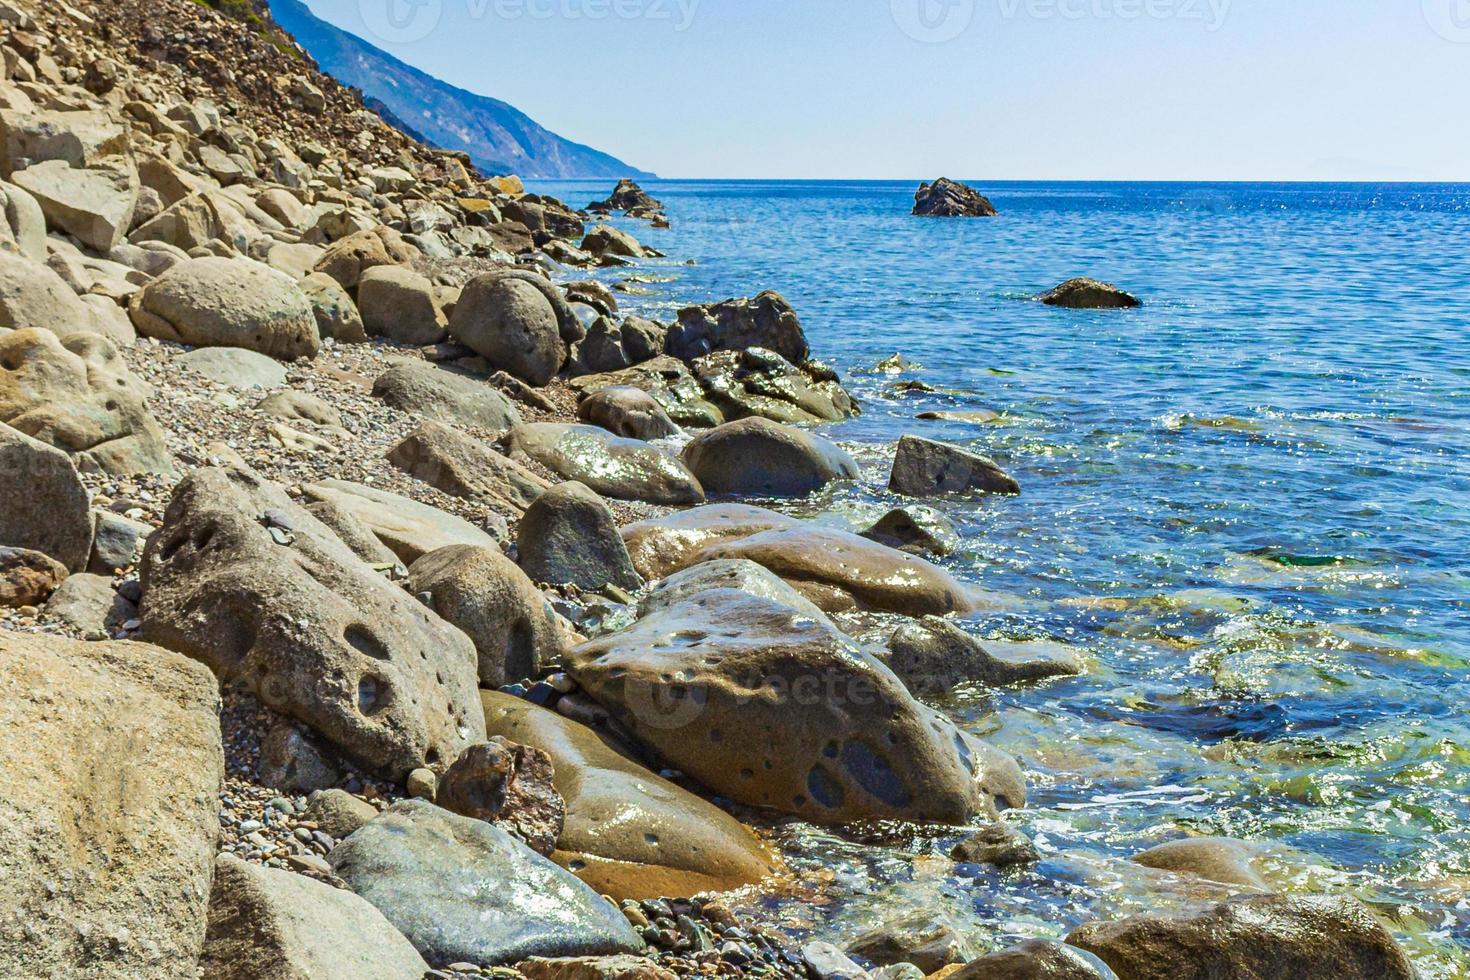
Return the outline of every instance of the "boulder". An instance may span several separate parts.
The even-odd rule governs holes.
[[[64,338],[79,333],[104,334],[109,332],[98,313],[81,300],[51,268],[10,252],[0,250],[0,328],[11,330],[46,329]]]
[[[989,865],[1002,869],[1037,863],[1040,859],[1039,851],[1031,840],[1022,832],[1001,821],[996,821],[985,826],[959,843],[951,850],[950,855],[956,862]]]
[[[1149,849],[1132,857],[1133,862],[1144,866],[1177,874],[1196,876],[1207,880],[1251,889],[1268,890],[1268,882],[1253,865],[1263,852],[1260,846],[1245,841],[1216,837],[1201,837],[1173,841]]]
[[[321,342],[312,306],[290,278],[262,264],[244,258],[201,258],[178,264],[134,295],[129,312],[140,334],[201,347],[239,347],[282,359],[316,356]]]
[[[12,182],[30,193],[40,205],[49,225],[73,236],[85,246],[105,254],[121,243],[131,226],[140,191],[138,172],[128,159],[119,157],[100,162],[92,168],[74,168],[66,161],[56,160],[36,164],[12,175]]]
[[[861,532],[861,536],[892,548],[914,554],[948,555],[961,547],[960,535],[949,519],[931,508],[912,506],[892,510],[867,529]]]
[[[663,205],[646,192],[632,179],[625,178],[619,181],[611,195],[605,201],[591,203],[587,210],[604,212],[611,211],[620,211],[625,212],[637,209],[662,210]]]
[[[910,497],[930,497],[946,494],[971,492],[1014,495],[1020,493],[1020,485],[991,459],[959,447],[906,434],[898,442],[890,480],[890,491]]]
[[[860,409],[829,368],[811,361],[797,367],[773,351],[757,346],[736,351],[722,351],[699,358],[693,363],[693,373],[703,390],[705,398],[719,409],[726,420],[759,417],[790,424],[808,424],[840,421],[858,414]]]
[[[113,635],[123,624],[137,618],[137,607],[117,592],[111,577],[84,573],[79,573],[69,577],[56,588],[45,605],[45,614],[87,634]]]
[[[722,892],[757,883],[773,871],[772,854],[758,838],[726,812],[616,753],[591,729],[511,695],[481,691],[488,732],[544,751],[552,760],[554,784],[566,803],[565,823],[552,858],[598,891],[618,899],[676,898],[711,892]]]
[[[270,393],[257,403],[256,410],[269,416],[294,422],[306,422],[323,429],[344,431],[341,414],[323,399],[308,392],[292,389]]]
[[[476,693],[476,654],[467,637],[421,608],[409,595],[367,566],[328,528],[277,488],[245,468],[198,469],[178,485],[160,528],[150,539],[143,559],[141,620],[147,638],[206,663],[224,682],[243,682],[268,708],[300,722],[344,756],[394,779],[421,767],[446,766],[468,745],[483,740],[483,717]]]
[[[453,814],[423,801],[402,801],[342,842],[327,856],[336,874],[356,892],[377,907],[433,966],[469,962],[484,966],[509,965],[533,956],[586,956],[641,951],[643,944],[616,906],[610,904],[577,879],[491,824]]]
[[[311,305],[321,340],[332,339],[342,343],[363,343],[368,339],[361,315],[355,303],[345,289],[333,278],[323,273],[314,272],[298,282],[298,287]]]
[[[179,357],[178,362],[192,371],[219,384],[238,390],[281,388],[288,382],[288,372],[283,363],[268,355],[240,347],[199,347]]]
[[[680,430],[654,398],[642,390],[629,386],[609,386],[582,400],[578,406],[578,417],[581,421],[601,427],[619,437],[646,441],[665,438],[679,434]]]
[[[37,551],[57,561],[71,571],[84,571],[91,553],[93,526],[89,494],[70,458],[62,451],[6,425],[0,424],[0,499],[6,502],[0,510],[0,545]]]
[[[1075,309],[1104,309],[1135,308],[1143,305],[1139,299],[1111,284],[1088,278],[1073,278],[1042,294],[1039,299],[1044,305]]]
[[[129,146],[127,126],[109,112],[97,110],[67,111],[28,111],[0,110],[0,176],[10,176],[17,168],[47,161],[63,161],[74,168],[91,167],[106,157],[127,153]]]
[[[41,552],[0,545],[0,607],[14,608],[43,605],[68,575],[67,567]]]
[[[95,510],[94,536],[92,551],[87,570],[95,574],[110,577],[118,570],[130,567],[135,561],[139,547],[143,541],[152,531],[151,526],[108,510]]]
[[[354,894],[291,872],[249,864],[227,853],[218,857],[210,900],[207,937],[199,968],[213,980],[276,980],[287,977],[317,980],[350,980],[368,976],[390,980],[421,980],[428,967],[409,942],[371,905]]]
[[[695,561],[747,558],[771,570],[828,612],[859,608],[911,616],[965,614],[978,610],[983,603],[982,595],[935,565],[836,528],[803,524],[711,544],[696,554]]]
[[[1182,977],[1263,978],[1289,977],[1293,980],[1412,980],[1417,974],[1390,934],[1365,906],[1349,897],[1267,895],[1236,898],[1206,910],[1184,915],[1140,915],[1112,922],[1086,924],[1069,934],[1067,943],[1097,955],[1123,980],[1178,980]]]
[[[774,511],[742,504],[727,503],[698,507],[685,511],[624,526],[621,532],[635,567],[648,581],[660,580],[697,562],[702,551],[719,542],[744,538],[766,531],[797,526],[800,521]]]
[[[326,480],[303,488],[306,496],[314,501],[328,501],[346,510],[364,524],[406,565],[410,565],[424,555],[452,545],[467,545],[495,549],[499,547],[495,537],[465,520],[428,505],[382,490],[342,480]],[[501,536],[507,534],[502,521],[494,530]]]
[[[479,502],[502,514],[518,516],[549,487],[549,483],[523,466],[454,428],[435,422],[424,422],[389,451],[388,458],[391,463],[408,474],[450,495]]]
[[[587,233],[581,245],[582,250],[596,257],[603,258],[610,256],[622,258],[642,258],[650,253],[631,235],[619,229],[604,225],[597,225]]]
[[[443,619],[463,631],[475,645],[478,655],[479,686],[493,689],[518,680],[539,676],[543,668],[562,663],[570,647],[570,639],[546,599],[524,572],[497,549],[460,545],[434,551],[418,559],[409,570],[409,590],[415,595],[428,597],[428,605]]]
[[[599,592],[611,585],[629,592],[638,591],[644,581],[634,569],[613,514],[601,497],[581,483],[570,482],[548,489],[526,510],[519,527],[517,541],[520,565],[533,580],[554,585],[574,585],[586,591]]]
[[[48,330],[26,328],[0,336],[0,422],[69,453],[81,469],[98,470],[117,476],[145,473],[172,474],[173,464],[162,430],[146,406],[153,389],[131,372],[112,342],[99,335],[81,333],[62,338]]]
[[[591,320],[587,328],[587,334],[577,345],[572,354],[572,364],[569,368],[569,373],[580,374],[608,372],[624,369],[631,366],[633,362],[623,347],[621,328],[609,316],[598,316]],[[595,311],[583,304],[574,304],[574,312],[586,311],[589,315]]]
[[[304,231],[314,223],[314,217],[311,210],[292,192],[282,187],[272,187],[265,190],[258,195],[255,200],[258,207],[281,223],[286,228],[298,231]]]
[[[654,585],[640,603],[639,614],[645,616],[713,590],[731,589],[778,602],[818,622],[827,622],[827,615],[787,583],[760,565],[746,560],[705,561],[673,574]]]
[[[954,925],[943,916],[924,910],[904,914],[856,937],[847,944],[846,953],[879,966],[890,966],[900,963],[911,963],[929,976],[953,964],[963,964],[975,958],[978,952],[959,934]]]
[[[367,334],[373,337],[382,337],[397,343],[412,346],[432,345],[443,341],[447,335],[448,320],[436,302],[433,284],[425,277],[404,266],[388,265],[367,269],[360,278],[357,294],[357,302]]]
[[[507,202],[502,209],[504,216],[514,222],[518,222],[535,234],[538,242],[551,238],[562,239],[574,239],[582,236],[584,229],[583,221],[561,202],[553,198],[534,195],[526,195]]]
[[[549,756],[541,750],[512,742],[500,736],[492,736],[487,743],[470,747],[454,763],[439,782],[436,800],[440,806],[454,813],[495,824],[544,857],[552,854],[564,826],[565,802],[553,784],[553,765]]]
[[[965,184],[942,177],[933,183],[923,183],[915,195],[915,202],[912,214],[916,216],[937,217],[992,217],[997,213],[990,201]]]
[[[949,620],[930,615],[926,619],[902,623],[888,642],[887,665],[919,694],[946,694],[963,683],[976,682],[996,688],[1082,673],[1085,666],[1064,648],[1058,646],[1037,650],[1022,644],[1019,649],[998,644],[995,652]]]
[[[641,390],[653,397],[676,424],[694,427],[711,427],[725,421],[724,413],[707,398],[704,390],[683,362],[669,356],[660,356],[647,362],[620,371],[570,378],[569,385],[582,399],[613,386],[626,386]]]
[[[543,277],[529,271],[511,270],[483,274],[468,282],[449,322],[449,335],[488,360],[493,365],[536,387],[545,386],[560,370],[567,358],[569,345],[582,338],[582,328],[559,290]]]
[[[328,275],[349,291],[356,291],[364,273],[375,267],[405,264],[413,260],[417,250],[406,243],[392,230],[380,225],[350,234],[331,244],[314,271]]]
[[[13,184],[0,180],[0,210],[3,214],[4,223],[0,230],[0,239],[25,258],[43,264],[47,258],[47,240],[45,215],[36,199],[28,192]]]
[[[861,476],[857,461],[833,443],[815,434],[761,418],[749,418],[724,424],[691,440],[683,450],[682,459],[708,494],[771,497],[805,496],[837,480],[855,480]]]
[[[7,883],[0,907],[0,975],[8,977],[120,977],[159,980],[195,975],[205,936],[206,911],[219,828],[218,809],[224,774],[217,685],[206,669],[177,654],[139,642],[77,642],[53,637],[0,633],[0,786],[0,867]]]
[[[948,975],[947,980],[1118,980],[1117,975],[1094,955],[1078,948],[1049,940],[1029,940],[973,960],[962,969]]]
[[[731,299],[715,305],[690,307],[680,311],[677,324],[668,332],[667,353],[688,362],[717,351],[758,347],[774,351],[793,364],[802,364],[809,359],[809,347],[799,320],[789,303],[778,293],[767,291],[752,299]]]
[[[397,579],[406,577],[407,569],[394,552],[384,545],[372,529],[345,506],[333,500],[318,500],[307,505],[307,510],[331,530],[356,555],[376,571]]]
[[[1015,806],[1025,799],[1016,763],[963,734],[947,719],[917,702],[887,668],[825,620],[815,620],[781,603],[735,590],[716,590],[665,607],[623,631],[587,643],[574,650],[569,671],[590,696],[608,709],[616,721],[674,766],[730,799],[830,824],[870,818],[962,823],[979,814],[994,814],[997,793]]]
[[[332,788],[313,792],[308,799],[303,818],[317,824],[320,830],[337,840],[345,839],[377,816],[379,811],[369,803],[341,789]]]
[[[498,389],[478,379],[419,360],[402,359],[393,361],[389,369],[374,382],[373,393],[391,407],[418,415],[428,420],[500,433],[520,424],[520,415],[512,402]]]
[[[528,423],[511,429],[508,448],[512,457],[532,460],[566,480],[582,483],[601,495],[622,500],[636,500],[671,506],[679,506],[703,502],[704,492],[698,481],[677,458],[651,444],[617,437],[599,427],[558,423]]]

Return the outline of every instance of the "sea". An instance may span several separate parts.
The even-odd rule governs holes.
[[[670,258],[594,274],[622,285],[624,308],[672,321],[680,307],[776,289],[797,309],[815,356],[836,368],[862,405],[861,417],[823,429],[863,464],[863,479],[785,509],[859,529],[901,502],[885,490],[895,441],[908,432],[961,444],[994,457],[1023,484],[1020,496],[935,501],[964,535],[962,550],[939,561],[956,574],[1012,601],[962,624],[982,640],[1063,644],[1089,663],[1086,675],[1003,691],[961,690],[939,707],[1022,762],[1031,788],[1028,806],[1007,816],[1038,844],[1041,864],[1006,874],[944,858],[962,832],[879,827],[826,829],[785,822],[772,832],[804,884],[751,900],[795,937],[849,938],[910,909],[945,918],[979,952],[1033,937],[1059,937],[1083,921],[1185,907],[1210,888],[1145,872],[1126,858],[1163,841],[1200,833],[1249,839],[1265,848],[1273,886],[1294,893],[1348,893],[1375,908],[1427,978],[1470,978],[1470,185],[972,182],[1000,211],[993,219],[923,219],[909,216],[917,181],[647,181],[674,227],[618,222]],[[1113,282],[1144,301],[1138,310],[1062,311],[1034,301],[1040,291],[1080,274]],[[611,181],[531,183],[577,207],[606,196]],[[930,411],[979,412],[968,421],[917,420]],[[902,391],[914,379],[935,390]]]

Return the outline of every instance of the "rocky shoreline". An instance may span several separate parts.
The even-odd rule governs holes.
[[[1009,868],[1034,863],[1035,849],[1002,815],[1026,803],[1023,767],[925,702],[963,684],[1029,684],[1086,669],[1063,652],[982,645],[952,623],[998,601],[939,564],[958,536],[923,498],[1023,491],[996,462],[960,447],[909,436],[895,446],[888,487],[914,503],[853,531],[783,513],[779,504],[863,476],[854,458],[818,430],[861,412],[835,372],[813,358],[797,312],[775,291],[685,309],[667,325],[620,309],[619,294],[577,270],[628,268],[659,254],[600,213],[665,225],[676,218],[630,181],[581,212],[412,141],[323,75],[254,9],[240,20],[193,1],[33,4],[0,2],[0,328],[0,537],[5,605],[0,644],[0,865],[13,885],[0,908],[0,975],[22,977],[492,977],[570,980],[691,976],[882,977],[1412,976],[1386,928],[1352,899],[1272,895],[1238,841],[1188,840],[1139,862],[1246,892],[1191,916],[1131,918],[988,954],[912,909],[844,949],[761,920],[762,895],[821,891],[785,865],[778,840],[790,824],[979,828],[944,860]]]

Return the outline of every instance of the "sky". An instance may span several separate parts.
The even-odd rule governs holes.
[[[305,0],[317,15],[452,84],[511,103],[548,128],[670,178],[884,178],[1196,180],[1470,180],[1470,0]]]

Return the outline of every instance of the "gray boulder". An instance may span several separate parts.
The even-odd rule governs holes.
[[[890,490],[898,494],[911,497],[929,497],[947,494],[973,492],[1012,495],[1020,493],[1020,484],[989,458],[959,447],[906,434],[898,442],[890,480]]]
[[[190,370],[221,385],[238,390],[281,388],[287,383],[288,373],[283,363],[268,355],[240,347],[200,347],[183,354],[178,361]]]
[[[809,347],[799,320],[789,303],[778,293],[767,291],[752,299],[733,299],[709,306],[690,307],[680,311],[677,324],[667,334],[667,353],[687,362],[717,351],[760,347],[774,351],[793,364],[801,364],[809,359]]]
[[[567,359],[569,346],[582,338],[583,329],[560,291],[541,275],[517,270],[488,273],[472,280],[465,286],[448,326],[452,337],[482,356],[493,365],[536,387],[545,386],[560,370]]]
[[[110,330],[99,314],[78,297],[59,275],[49,267],[11,252],[0,250],[0,328],[12,330],[46,329],[64,338],[78,333],[107,334]]]
[[[1036,649],[998,645],[993,652],[984,644],[947,619],[931,616],[902,624],[888,641],[887,664],[918,694],[944,694],[963,683],[976,682],[996,687],[1008,686],[1083,673],[1084,665],[1062,647]]]
[[[402,359],[393,362],[391,367],[374,382],[373,393],[391,407],[434,421],[486,430],[498,433],[520,424],[520,416],[514,404],[498,389],[478,379],[418,360]]]
[[[994,217],[997,212],[989,200],[965,184],[942,177],[932,183],[923,183],[915,195],[915,202],[912,215],[926,217]]]
[[[827,622],[827,614],[782,579],[756,563],[740,559],[703,562],[673,574],[654,585],[640,603],[639,615],[647,616],[714,590],[734,590],[780,603],[817,622]]]
[[[582,400],[578,406],[578,418],[582,421],[601,427],[620,437],[648,441],[676,435],[681,431],[653,397],[640,389],[629,386],[614,385],[603,389]]]
[[[116,591],[111,577],[82,573],[78,573],[65,579],[50,596],[44,608],[46,614],[86,633],[100,633],[110,635],[123,624],[137,617],[137,607]]]
[[[928,507],[912,506],[892,510],[867,529],[861,532],[861,536],[895,549],[915,554],[947,555],[959,549],[961,542],[958,532],[947,517]]]
[[[490,823],[452,814],[423,801],[402,801],[339,844],[328,856],[336,874],[356,892],[378,908],[433,966],[469,961],[484,966],[509,965],[531,957],[593,956],[642,951],[643,943],[618,909],[580,881]]]
[[[335,279],[323,273],[313,272],[297,283],[312,308],[320,336],[323,340],[332,339],[342,343],[364,343],[368,338],[360,312],[349,294]]]
[[[600,591],[611,585],[630,592],[641,589],[644,580],[633,568],[627,547],[619,533],[616,520],[608,506],[596,493],[580,483],[563,483],[543,493],[527,510],[520,523],[517,543],[521,567],[535,581],[556,585],[572,584],[589,591]]]
[[[406,267],[389,265],[372,268],[363,274],[358,286],[357,303],[367,334],[373,337],[382,337],[397,343],[413,346],[431,345],[443,341],[447,335],[448,321],[435,299],[433,284],[424,276]]]
[[[483,521],[490,531],[439,509],[393,493],[350,481],[326,480],[303,488],[310,500],[331,502],[349,512],[363,524],[407,566],[425,554],[454,544],[465,544],[495,549],[507,534],[504,518]]]
[[[140,190],[138,171],[127,158],[118,157],[103,161],[90,168],[74,168],[68,163],[58,160],[39,163],[12,175],[11,181],[31,194],[40,205],[50,226],[70,234],[87,247],[105,254],[122,242],[132,224]]]
[[[832,442],[815,434],[761,418],[747,418],[720,426],[693,439],[683,450],[683,460],[708,494],[774,497],[791,497],[808,495],[835,481],[857,479],[861,473],[855,460]]]
[[[313,307],[291,279],[264,264],[241,258],[200,258],[176,265],[134,295],[129,312],[140,334],[201,347],[239,347],[282,359],[316,356],[321,344]]]
[[[410,475],[450,495],[480,502],[503,514],[519,515],[551,485],[516,461],[502,455],[483,443],[454,428],[435,422],[424,422],[389,451],[388,458],[392,464]]]
[[[72,572],[85,570],[91,553],[93,526],[89,494],[67,453],[0,423],[0,498],[7,502],[0,509],[0,545],[38,551],[56,560]]]
[[[641,441],[619,438],[599,427],[558,423],[528,423],[511,430],[508,447],[512,457],[533,460],[565,480],[579,482],[605,497],[675,506],[699,503],[704,500],[704,492],[698,481],[680,460],[655,446]]]

